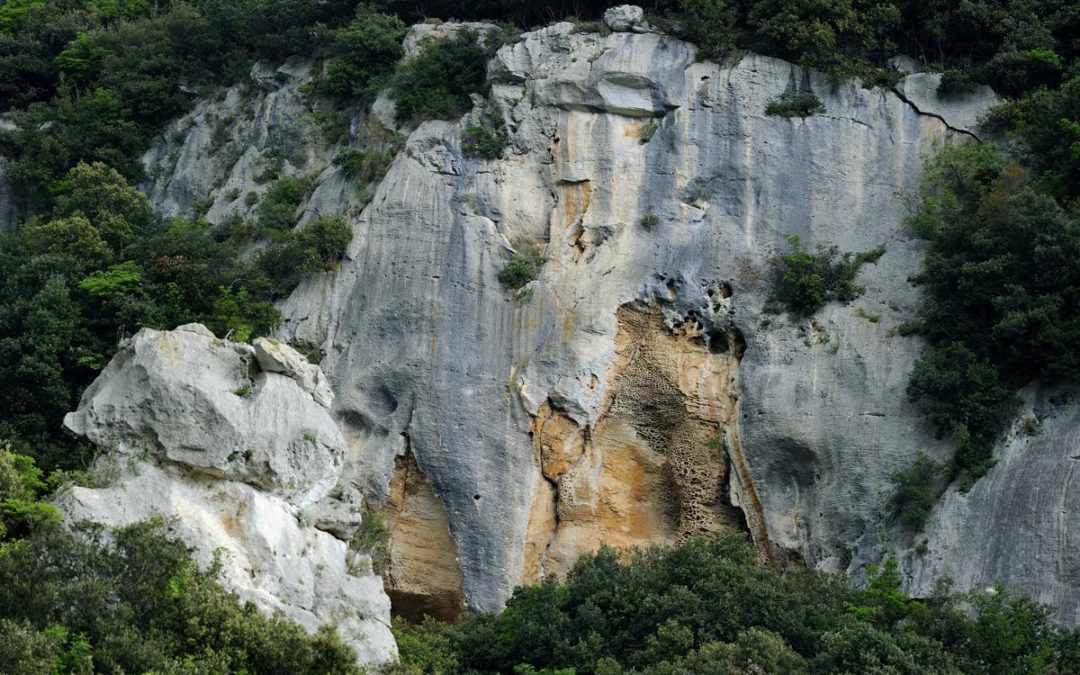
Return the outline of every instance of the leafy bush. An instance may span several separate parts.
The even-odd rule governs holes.
[[[542,255],[534,249],[528,248],[526,250],[514,254],[510,261],[498,272],[498,280],[510,289],[518,289],[533,280],[538,276],[540,268],[545,261]]]
[[[912,599],[902,591],[896,558],[890,556],[880,568],[870,568],[866,590],[854,591],[837,578],[792,567],[780,575],[760,566],[754,552],[741,535],[729,534],[710,540],[692,539],[679,547],[620,552],[606,548],[579,560],[563,584],[549,578],[539,585],[518,587],[500,615],[472,614],[452,626],[428,620],[418,626],[395,623],[401,660],[390,673],[637,673],[653,675],[760,672],[792,674],[881,673],[957,675],[985,673],[1070,672],[1076,662],[1067,650],[1078,635],[1049,623],[1047,608],[1007,592],[954,594],[944,587],[926,601]],[[964,604],[975,607],[973,615],[960,610]]]
[[[884,247],[861,253],[847,252],[840,254],[838,247],[819,245],[816,253],[808,252],[797,235],[789,235],[787,239],[792,248],[774,261],[776,267],[774,297],[796,316],[808,316],[831,301],[851,302],[864,292],[863,288],[853,282],[863,264],[875,262],[884,254]]]
[[[396,155],[396,149],[390,151],[375,147],[368,147],[361,150],[353,148],[347,148],[341,151],[334,159],[334,164],[341,167],[343,172],[348,176],[355,179],[362,184],[367,184],[380,180],[385,174]]]
[[[509,143],[506,136],[500,132],[490,130],[480,125],[471,125],[465,131],[461,146],[465,156],[476,156],[491,160],[499,158]]]
[[[943,72],[937,88],[937,92],[939,96],[948,97],[953,97],[966,95],[974,92],[977,88],[977,84],[972,78],[970,73],[959,70],[951,69]]]
[[[652,230],[660,224],[661,220],[658,215],[650,211],[643,215],[640,222],[642,227],[647,230]]]
[[[425,40],[420,52],[399,64],[391,83],[391,89],[396,100],[396,118],[399,123],[416,122],[428,119],[450,119],[460,115],[471,107],[470,94],[486,92],[486,64],[489,54],[479,43],[477,32],[463,29],[454,36],[440,40]]]
[[[257,214],[259,230],[266,235],[291,230],[295,225],[298,219],[296,211],[311,187],[311,183],[309,179],[292,176],[279,179],[268,190],[259,204]]]
[[[1036,377],[1075,381],[1080,374],[1080,220],[1043,191],[1027,170],[1009,161],[993,144],[973,144],[945,150],[929,162],[921,193],[921,208],[908,220],[914,231],[929,242],[923,270],[917,279],[923,288],[922,331],[930,346],[913,370],[908,389],[912,399],[920,401],[941,434],[952,434],[958,447],[949,471],[952,478],[962,477],[967,484],[990,468],[993,445],[1014,406],[1014,391]]]
[[[10,442],[2,441],[0,445],[0,542],[25,536],[31,532],[34,527],[59,523],[60,515],[55,506],[44,501],[47,489],[43,474],[30,457],[13,452]]]
[[[312,636],[283,616],[267,617],[250,604],[244,605],[215,582],[215,570],[203,571],[196,566],[187,547],[166,537],[162,522],[151,522],[110,531],[88,525],[72,534],[57,527],[39,527],[26,539],[0,548],[0,663],[0,671],[17,674],[47,662],[64,672],[177,672],[322,673],[358,674],[354,654],[329,627]]]
[[[262,253],[257,260],[258,266],[271,282],[268,293],[271,298],[286,297],[302,280],[315,276],[321,272],[336,269],[339,261],[343,259],[348,245],[352,237],[352,231],[342,219],[337,217],[324,217],[315,220],[295,231],[279,234],[277,243]]]
[[[402,43],[408,28],[397,16],[381,12],[371,5],[361,4],[357,7],[355,19],[336,33],[330,51],[332,59],[327,65],[325,77],[316,83],[316,92],[342,100],[364,103],[374,100],[378,92],[385,84],[395,64],[404,54]]]
[[[678,6],[681,24],[681,35],[698,46],[704,58],[715,58],[735,48],[738,36],[736,25],[739,7],[737,3],[730,0],[679,0]]]
[[[891,506],[893,513],[905,527],[913,531],[920,531],[931,514],[933,508],[944,489],[943,474],[943,467],[921,452],[909,469],[895,473],[892,478],[897,490],[891,499]]]
[[[795,92],[789,92],[771,100],[767,103],[765,114],[769,116],[798,117],[804,117],[825,113],[825,106],[815,95]]]

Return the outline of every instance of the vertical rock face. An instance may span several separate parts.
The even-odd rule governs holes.
[[[882,555],[891,473],[908,465],[918,451],[945,452],[904,397],[905,378],[919,350],[916,341],[887,335],[890,327],[911,316],[918,298],[908,279],[919,269],[921,251],[902,228],[925,155],[965,135],[887,91],[839,84],[781,61],[751,55],[730,66],[696,62],[693,46],[656,33],[583,34],[559,23],[502,48],[491,64],[492,95],[486,103],[504,117],[513,146],[500,161],[462,157],[457,141],[467,123],[427,122],[416,129],[356,224],[349,256],[336,276],[303,286],[286,305],[285,336],[326,346],[325,366],[337,389],[336,407],[371,499],[382,500],[406,446],[446,510],[469,606],[496,609],[519,581],[566,570],[577,555],[605,542],[619,545],[669,540],[745,522],[766,559],[795,557],[832,569],[853,569]],[[886,245],[887,253],[861,277],[869,292],[856,306],[830,306],[806,323],[761,314],[770,292],[768,260],[784,245],[786,233],[856,251]],[[541,246],[548,260],[537,280],[515,299],[494,277],[516,247]],[[767,117],[766,101],[793,88],[818,95],[828,112],[805,119]]]
[[[902,225],[913,205],[923,160],[942,145],[970,141],[975,122],[994,100],[988,89],[960,101],[936,98],[934,75],[911,74],[892,91],[838,82],[779,60],[752,55],[721,65],[696,61],[694,46],[654,33],[632,13],[608,36],[579,32],[567,22],[533,32],[502,48],[489,65],[492,94],[463,120],[426,122],[415,128],[366,207],[323,150],[307,142],[305,171],[322,172],[302,214],[344,214],[355,236],[340,270],[302,285],[284,305],[283,340],[321,346],[347,448],[342,471],[389,524],[387,586],[405,611],[499,608],[515,584],[568,569],[576,556],[599,545],[664,542],[725,527],[747,528],[766,561],[794,560],[854,575],[892,549],[903,549],[909,587],[922,592],[944,572],[978,585],[1000,577],[1059,605],[1068,621],[1077,587],[1068,563],[1075,555],[1061,511],[1071,498],[1072,407],[1043,397],[1041,435],[1012,437],[998,449],[1002,462],[967,496],[950,493],[936,513],[923,554],[887,515],[892,473],[908,467],[920,450],[942,459],[950,452],[904,395],[907,376],[922,347],[891,330],[916,312],[922,247]],[[860,272],[867,294],[849,305],[831,304],[804,321],[767,313],[773,260],[789,234],[854,252],[885,246],[885,254]],[[147,158],[163,167],[148,189],[163,211],[182,203],[185,184],[224,194],[198,165],[155,152]],[[307,72],[297,65],[275,72],[275,119],[297,139],[311,137],[298,89]],[[511,146],[498,161],[465,157],[459,146],[464,128],[482,120],[482,107],[502,118]],[[548,261],[522,292],[509,292],[495,277],[512,252],[538,246]],[[792,90],[817,95],[826,112],[804,119],[766,116],[767,101]],[[268,94],[238,94],[258,111],[235,119],[236,128],[265,128]],[[1043,487],[1013,494],[1006,486],[1027,462],[1036,462]],[[263,132],[237,141],[242,157],[273,145]],[[382,98],[374,113],[391,125],[392,101]],[[212,153],[201,130],[183,141]],[[201,113],[233,105],[233,92]]]
[[[925,541],[926,553],[909,552],[904,562],[912,568],[912,591],[921,594],[929,593],[938,579],[947,575],[955,581],[958,588],[985,587],[999,580],[1014,590],[1056,607],[1058,617],[1069,625],[1080,625],[1080,553],[1073,534],[1080,525],[1080,489],[1075,485],[1080,456],[1080,402],[1074,389],[1032,386],[1022,392],[1023,407],[1014,424],[995,452],[996,466],[966,494],[949,489],[920,539]]]
[[[194,324],[166,332],[144,329],[129,340],[84,395],[79,408],[64,419],[68,429],[93,441],[103,452],[93,469],[103,488],[69,487],[57,499],[68,521],[89,520],[119,526],[158,516],[168,517],[173,533],[194,548],[203,565],[220,554],[224,586],[268,612],[281,611],[313,632],[322,623],[334,622],[364,663],[384,663],[396,653],[389,629],[389,602],[367,558],[350,551],[345,539],[360,525],[359,512],[353,511],[346,522],[322,523],[348,487],[339,483],[346,443],[313,385],[322,375],[289,347],[267,341],[254,347],[216,339],[206,328]],[[260,369],[265,353],[277,354],[274,367]]]

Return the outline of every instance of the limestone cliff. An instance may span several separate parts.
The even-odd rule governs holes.
[[[339,148],[324,146],[300,91],[312,75],[307,63],[257,67],[247,82],[174,123],[148,161],[148,193],[163,213],[184,213],[204,199],[213,220],[250,208],[238,195],[266,189],[255,178],[260,161],[285,156],[284,172],[318,174],[314,189],[299,211],[304,219],[341,213],[353,227],[354,238],[340,270],[303,284],[284,304],[283,340],[321,346],[345,445],[342,472],[391,526],[386,589],[406,614],[499,608],[516,584],[566,570],[576,556],[601,544],[666,542],[728,526],[749,530],[763,559],[779,565],[791,559],[856,577],[890,550],[903,550],[906,581],[920,593],[945,572],[970,585],[1002,581],[1060,607],[1063,620],[1077,623],[1076,544],[1067,537],[1076,423],[1068,399],[1032,395],[1044,422],[1038,436],[1011,435],[998,450],[1003,461],[969,494],[948,493],[919,547],[887,515],[892,473],[909,466],[920,450],[942,458],[950,452],[904,395],[920,342],[891,330],[916,312],[922,246],[902,225],[914,202],[923,159],[942,145],[971,141],[978,118],[995,99],[987,89],[960,101],[936,98],[936,75],[909,74],[892,90],[837,81],[779,60],[748,54],[720,64],[696,61],[696,48],[629,18],[605,36],[562,23],[529,33],[501,49],[489,64],[491,94],[463,119],[398,129],[408,138],[369,202],[330,160]],[[770,262],[789,233],[856,252],[884,246],[886,254],[859,275],[867,294],[850,305],[832,304],[802,322],[763,312],[770,296]],[[463,156],[461,134],[486,111],[504,121],[512,145],[498,161]],[[498,270],[522,247],[540,247],[547,260],[538,279],[515,295],[496,280]],[[826,112],[803,119],[765,116],[768,100],[793,90],[817,95]],[[383,96],[371,114],[393,128],[393,101]],[[354,115],[348,143],[360,143],[368,120]],[[1010,491],[1021,472],[1029,490]]]

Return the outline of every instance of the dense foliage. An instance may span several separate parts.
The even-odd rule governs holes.
[[[61,433],[59,421],[77,403],[77,396],[111,357],[118,339],[144,326],[164,328],[199,320],[221,335],[243,340],[269,332],[280,318],[271,301],[287,294],[304,278],[332,268],[342,258],[352,233],[339,218],[320,218],[295,231],[297,206],[306,188],[303,181],[287,177],[272,185],[258,211],[257,229],[272,240],[258,255],[244,257],[239,254],[249,230],[231,222],[215,227],[201,220],[177,219],[163,223],[146,201],[118,172],[101,163],[77,165],[55,184],[52,210],[14,232],[0,234],[0,350],[5,366],[0,369],[0,436],[10,439],[19,451],[36,457],[43,467],[77,467],[84,457]]]
[[[806,117],[817,114],[822,114],[826,111],[823,103],[815,96],[811,94],[789,93],[769,101],[766,106],[765,114],[771,116],[794,117]]]
[[[914,369],[908,390],[913,398],[920,400],[941,432],[955,436],[957,448],[951,467],[952,477],[975,478],[989,468],[992,445],[1015,409],[1013,392],[1033,379],[1076,381],[1080,374],[1080,212],[1055,200],[1029,169],[1012,161],[992,144],[984,143],[943,150],[929,163],[923,187],[921,207],[909,223],[930,244],[919,280],[925,291],[921,331],[931,345]]]
[[[329,626],[313,637],[282,616],[268,617],[224,591],[215,579],[216,569],[199,570],[186,547],[169,537],[166,522],[149,522],[113,531],[87,524],[68,531],[60,527],[58,509],[43,500],[52,487],[42,474],[30,457],[13,453],[8,443],[0,443],[0,672],[16,675],[67,673],[228,673],[357,673],[354,654]]]
[[[819,245],[816,252],[807,251],[798,235],[788,235],[788,239],[791,249],[774,260],[776,270],[775,277],[774,300],[780,303],[795,316],[807,316],[831,301],[849,302],[860,296],[866,290],[854,282],[855,278],[863,264],[875,262],[884,254],[884,248],[880,247],[871,251],[855,253],[851,252],[841,253],[836,246]]]
[[[896,490],[891,499],[891,506],[894,514],[903,525],[910,530],[917,531],[921,529],[929,518],[933,508],[944,489],[941,467],[924,453],[920,453],[910,468],[898,472],[892,477],[896,485]]]
[[[405,23],[395,15],[384,13],[369,5],[362,4],[357,7],[356,16],[350,23],[337,32],[328,52],[333,58],[328,64],[326,75],[317,85],[319,92],[346,101],[371,102],[385,84],[394,66],[404,54],[402,42],[407,31]]]
[[[788,675],[819,673],[887,673],[900,675],[1076,672],[1078,634],[1058,628],[1047,620],[1048,609],[1000,589],[955,595],[945,585],[925,601],[912,600],[902,592],[895,558],[871,573],[866,591],[853,591],[838,578],[794,568],[780,575],[761,566],[749,545],[737,534],[710,541],[694,539],[679,547],[620,554],[606,548],[579,561],[564,584],[549,579],[538,585],[519,588],[500,615],[470,615],[452,627],[430,619],[420,626],[396,626],[401,660],[393,673],[541,673],[586,674],[647,673],[651,675],[769,673]],[[970,604],[972,615],[961,608]]]
[[[462,30],[452,37],[437,40],[427,39],[422,43],[420,51],[400,64],[390,85],[397,103],[396,118],[399,123],[429,119],[448,119],[464,113],[472,106],[470,93],[486,93],[486,64],[489,53],[480,43],[478,34],[470,30]]]

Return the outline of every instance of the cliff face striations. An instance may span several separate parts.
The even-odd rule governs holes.
[[[145,189],[163,213],[183,213],[203,199],[217,221],[252,207],[237,196],[266,190],[256,179],[260,161],[284,156],[283,172],[318,175],[300,210],[302,223],[320,215],[343,214],[355,237],[340,268],[301,285],[285,303],[281,340],[324,349],[323,368],[336,395],[330,409],[343,437],[338,485],[348,486],[345,504],[378,510],[390,529],[384,580],[403,614],[451,616],[465,608],[498,609],[516,584],[568,570],[577,556],[600,546],[667,542],[728,527],[748,530],[763,560],[779,565],[792,560],[858,577],[889,550],[905,551],[902,568],[913,591],[924,592],[945,572],[967,585],[1002,581],[1060,607],[1062,619],[1076,623],[1075,545],[1068,538],[1076,414],[1067,398],[1031,394],[1045,422],[1038,436],[1011,435],[998,450],[1003,461],[968,494],[947,493],[924,538],[905,535],[887,513],[892,476],[924,452],[943,459],[950,451],[905,396],[907,377],[922,345],[892,330],[916,311],[922,248],[902,223],[914,205],[923,160],[943,145],[972,141],[973,126],[995,98],[985,89],[960,101],[936,98],[936,75],[910,74],[893,91],[837,81],[779,60],[750,54],[721,64],[696,61],[693,45],[656,33],[631,16],[608,35],[579,32],[568,22],[532,32],[501,48],[489,64],[490,93],[462,120],[398,128],[408,139],[368,201],[332,161],[299,92],[311,76],[308,64],[255,68],[252,80],[179,120],[146,160],[154,177]],[[766,311],[772,291],[772,261],[791,235],[846,251],[886,250],[858,276],[867,293],[851,304],[830,304],[804,321]],[[504,123],[511,144],[499,160],[468,157],[460,149],[465,128],[492,116]],[[530,248],[547,258],[537,279],[515,293],[496,279],[513,254]],[[826,111],[803,119],[765,115],[769,100],[790,92],[813,93]],[[383,96],[370,115],[393,129],[393,101]],[[354,144],[369,120],[356,115],[348,138]],[[417,34],[456,30],[447,24],[414,28]]]

